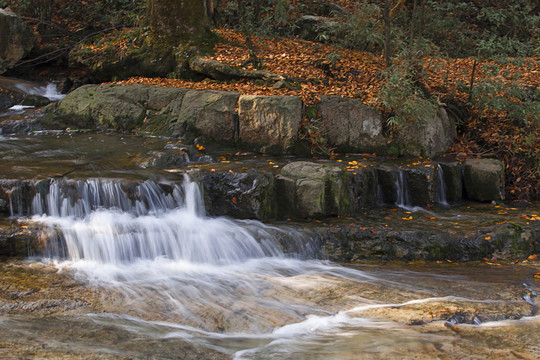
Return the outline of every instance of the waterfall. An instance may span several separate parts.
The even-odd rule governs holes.
[[[437,165],[438,173],[438,181],[437,196],[438,202],[442,205],[448,206],[449,205],[447,199],[447,189],[446,182],[445,182],[443,170],[440,164]]]
[[[396,205],[400,207],[409,207],[412,205],[411,202],[409,190],[408,188],[406,176],[404,171],[400,169],[395,174],[395,178],[396,200]]]
[[[54,217],[72,217],[81,218],[91,215],[93,211],[106,209],[117,210],[139,216],[151,214],[156,214],[179,207],[184,203],[184,188],[174,184],[169,186],[168,190],[164,189],[165,185],[161,185],[151,181],[146,181],[138,184],[134,183],[125,183],[121,181],[93,179],[75,181],[59,179],[61,180],[52,180],[50,184],[38,187],[36,196],[32,199],[31,210],[33,215],[46,215]],[[203,211],[200,196],[189,205],[197,207],[193,211]]]
[[[297,285],[302,288],[321,285],[318,280],[326,272],[330,278],[327,283],[345,270],[314,259],[320,250],[311,243],[309,238],[290,228],[277,228],[252,220],[234,220],[221,217],[213,218],[205,216],[202,198],[198,185],[186,178],[181,186],[170,186],[165,189],[150,181],[131,185],[109,180],[57,181],[50,183],[47,190],[38,191],[32,202],[33,219],[51,227],[61,234],[61,241],[51,243],[48,255],[62,269],[66,267],[75,272],[76,277],[120,295],[126,309],[141,318],[160,317],[206,330],[217,331],[224,326],[229,331],[269,331],[283,321],[300,321],[308,314],[328,314],[308,304],[299,304],[290,289],[297,284],[297,277],[306,278]],[[363,282],[363,273],[355,276]]]
[[[193,263],[206,263],[215,265],[236,263],[256,258],[285,256],[281,246],[272,233],[272,228],[253,221],[236,221],[224,218],[208,218],[204,216],[204,206],[198,185],[186,179],[182,186],[174,185],[168,194],[156,183],[149,181],[136,185],[127,186],[119,182],[94,180],[70,182],[60,181],[51,183],[46,194],[37,193],[31,202],[35,219],[61,230],[67,253],[72,261],[82,260],[105,264],[128,264],[140,260],[152,260],[160,258]]]
[[[60,93],[56,85],[52,83],[48,83],[47,85],[41,86],[32,86],[26,83],[22,83],[15,86],[24,92],[33,95],[37,95],[45,97],[52,101],[61,100],[66,95]]]

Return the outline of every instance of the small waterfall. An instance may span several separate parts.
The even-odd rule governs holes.
[[[412,205],[405,172],[400,168],[395,174],[395,178],[396,200],[396,205],[400,207],[409,207]]]
[[[42,191],[33,200],[34,218],[60,234],[57,241],[52,241],[47,254],[59,262],[59,267],[67,267],[74,270],[77,276],[95,285],[111,289],[122,297],[125,306],[142,319],[152,315],[214,331],[223,326],[244,331],[269,331],[284,318],[299,322],[308,313],[325,314],[325,312],[297,303],[287,284],[298,276],[309,277],[311,273],[341,271],[316,260],[303,261],[317,257],[319,249],[311,244],[310,239],[291,229],[268,226],[257,221],[206,217],[200,191],[197,184],[185,179],[183,184],[167,192],[151,181],[130,187],[113,181],[58,182],[50,184],[48,192]],[[279,299],[268,294],[279,291]],[[223,319],[225,325],[219,325],[216,319]]]
[[[152,181],[147,181],[137,184],[124,183],[120,181],[92,179],[81,181],[65,180],[61,179],[52,181],[47,185],[37,186],[36,193],[31,203],[31,211],[33,215],[46,215],[54,217],[69,217],[82,218],[91,215],[93,211],[106,209],[122,211],[138,216],[158,213],[176,208],[182,205],[184,201],[184,189],[176,185],[169,186],[169,189],[164,189],[163,185],[158,184]],[[201,203],[195,204],[200,207]]]
[[[27,94],[35,95],[39,95],[47,98],[52,101],[57,101],[62,99],[65,95],[60,93],[56,85],[52,83],[48,83],[47,85],[41,86],[31,86],[28,84],[22,84],[22,83],[15,86]]]
[[[447,199],[447,188],[446,183],[444,177],[444,173],[442,168],[440,164],[437,165],[438,173],[438,181],[437,194],[437,198],[438,202],[442,205],[447,206],[449,205]]]
[[[167,192],[154,182],[149,181],[136,185],[128,185],[113,181],[87,180],[83,181],[53,181],[48,188],[48,192],[38,192],[31,202],[35,219],[60,230],[68,257],[74,261],[83,260],[106,264],[126,264],[141,260],[153,260],[161,258],[192,263],[206,263],[215,265],[241,262],[247,259],[284,256],[284,252],[276,234],[279,230],[255,221],[236,221],[224,218],[209,218],[204,216],[204,206],[198,184],[185,180],[182,186],[175,185]],[[296,246],[292,240],[287,248],[309,253],[309,246]],[[49,249],[51,256],[63,256],[63,251],[57,253]],[[299,234],[292,234],[288,240],[295,236],[300,239]],[[55,249],[62,248],[55,243]]]

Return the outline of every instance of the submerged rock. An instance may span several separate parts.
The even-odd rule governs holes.
[[[169,167],[184,165],[189,162],[189,158],[186,152],[181,150],[176,151],[170,151],[166,152],[162,151],[150,151],[144,156],[135,160],[138,166],[145,168],[150,168],[161,169]]]
[[[404,226],[403,221],[399,219],[393,220],[385,220],[388,226],[381,225],[380,221],[356,223],[336,224],[329,226],[319,226],[311,230],[312,236],[323,244],[327,256],[331,261],[346,262],[352,262],[364,259],[410,260],[436,260],[469,261],[495,257],[500,258],[523,258],[524,254],[536,253],[540,247],[540,228],[529,227],[525,228],[506,224],[502,225],[481,226],[477,225],[448,226],[435,229],[423,222],[415,222],[414,226]]]

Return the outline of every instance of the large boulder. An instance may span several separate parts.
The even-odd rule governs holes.
[[[303,218],[318,217],[336,215],[346,215],[351,213],[352,207],[349,194],[349,178],[347,174],[341,167],[333,165],[300,161],[288,164],[283,167],[280,174],[277,179],[278,199],[280,206],[280,214],[284,216]]]
[[[469,199],[483,202],[488,201],[495,201],[504,200],[505,196],[504,163],[498,160],[492,159],[466,159],[464,167],[463,175],[466,194]]]
[[[236,106],[240,95],[236,92],[214,91],[198,91],[194,90],[186,93],[183,99],[181,108],[179,118],[185,121],[187,131],[197,136],[203,135],[218,143],[235,142],[237,135],[237,121]]]
[[[52,109],[52,116],[61,118],[67,126],[79,128],[94,127],[100,127],[122,131],[129,131],[139,129],[162,135],[185,136],[193,137],[204,135],[217,142],[231,142],[236,140],[238,128],[236,110],[239,94],[234,92],[212,91],[200,91],[185,89],[136,84],[132,85],[107,85],[86,85],[79,88],[69,94]]]
[[[11,68],[31,51],[35,43],[35,37],[30,29],[23,20],[10,10],[6,9],[0,9],[0,36],[2,40],[0,43],[0,74]]]
[[[328,35],[330,33],[337,33],[339,29],[339,23],[328,18],[327,17],[310,15],[304,15],[298,19],[295,23],[295,31],[298,36],[303,39],[311,41],[321,41],[328,40],[323,37]]]
[[[387,141],[383,134],[383,117],[380,110],[370,107],[355,99],[349,98],[343,98],[339,96],[321,96],[319,107],[322,117],[325,134],[330,146],[335,147],[337,151],[344,152],[354,151],[355,152],[386,152]]]
[[[246,95],[239,98],[239,133],[240,139],[245,146],[255,151],[272,154],[285,154],[291,151],[297,138],[298,131],[300,122],[302,118],[302,101],[300,97],[292,96],[266,96]]]
[[[118,87],[111,85],[86,85],[75,90],[58,103],[56,112],[67,117],[72,121],[72,126],[79,128],[91,128],[98,126],[123,131],[131,130],[141,125],[145,116],[145,109],[135,100],[128,100],[122,97],[118,92]],[[137,99],[138,95],[134,90],[133,99]],[[128,89],[123,89],[123,93]]]
[[[400,127],[395,137],[395,142],[399,150],[399,155],[418,156],[423,156],[428,158],[432,158],[447,152],[451,145],[452,145],[457,134],[455,121],[449,117],[445,110],[441,107],[435,116],[429,120],[425,121],[410,122]]]
[[[92,128],[97,126],[122,131],[129,131],[144,126],[149,127],[158,125],[153,123],[163,119],[169,119],[170,117],[160,113],[172,103],[180,99],[187,90],[154,86],[136,85],[85,85],[70,93],[53,108],[53,116],[60,117],[70,126],[78,128]]]

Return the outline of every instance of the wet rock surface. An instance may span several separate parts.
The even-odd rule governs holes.
[[[280,211],[283,215],[295,218],[302,218],[328,216],[334,215],[347,214],[351,212],[351,206],[348,195],[348,175],[341,167],[333,165],[299,161],[290,163],[284,166],[278,179],[278,186],[282,189],[278,197],[285,197],[281,201],[282,204],[288,202],[284,208]]]
[[[100,324],[87,314],[103,314],[113,309],[114,303],[120,300],[119,295],[107,290],[94,287],[74,279],[73,274],[68,270],[60,271],[53,265],[25,260],[19,261],[0,262],[0,327],[3,335],[0,341],[0,357],[6,354],[23,358],[87,359],[142,359],[159,353],[161,357],[174,358],[181,352],[184,359],[227,359],[227,356],[200,346],[188,344],[177,339],[169,341],[148,339],[141,342],[136,339],[134,335],[120,326]]]
[[[410,263],[390,262],[365,262],[350,266],[356,271],[364,272],[367,281],[359,282],[335,279],[330,275],[321,277],[314,274],[287,277],[266,292],[287,300],[294,299],[327,309],[330,318],[334,312],[346,309],[347,317],[358,319],[360,327],[348,327],[348,337],[337,337],[332,346],[303,348],[303,354],[323,354],[335,359],[345,359],[369,352],[369,359],[401,358],[427,359],[446,356],[467,358],[477,356],[487,359],[534,359],[540,352],[538,347],[539,321],[533,316],[533,306],[523,299],[526,295],[540,290],[540,283],[533,275],[537,269],[534,264],[519,264],[501,263],[497,266],[484,263],[459,264],[454,263],[434,264],[419,262]],[[141,321],[115,315],[120,309],[132,311],[133,303],[112,289],[97,288],[74,279],[72,271],[65,269],[59,272],[53,265],[30,261],[0,262],[0,322],[2,351],[8,351],[10,355],[67,359],[141,359],[151,357],[175,358],[181,353],[184,359],[227,359],[232,357],[199,344],[189,344],[177,338],[167,338],[167,322],[157,322],[136,332]],[[215,327],[227,331],[243,320],[240,313],[231,319],[224,319],[201,306],[201,311],[207,318],[215,318]],[[228,342],[240,342],[235,346],[255,346],[238,334],[239,339],[227,338]],[[157,309],[148,306],[145,318],[160,319]],[[215,338],[209,346],[222,344]],[[276,317],[276,324],[283,325]]]
[[[247,173],[212,172],[207,174],[202,175],[201,179],[204,192],[204,197],[206,208],[209,214],[215,216],[228,216],[240,218],[252,218],[263,220],[275,218],[276,212],[275,183],[274,178],[271,174]]]
[[[23,257],[41,254],[49,243],[53,242],[58,234],[52,229],[44,228],[42,225],[29,223],[21,223],[17,221],[0,220],[0,257]]]
[[[20,105],[30,107],[40,107],[48,105],[51,101],[51,100],[44,96],[32,93],[32,91],[41,86],[43,86],[43,84],[26,81],[22,81],[17,79],[6,77],[0,77],[0,111],[4,111],[15,105]]]

